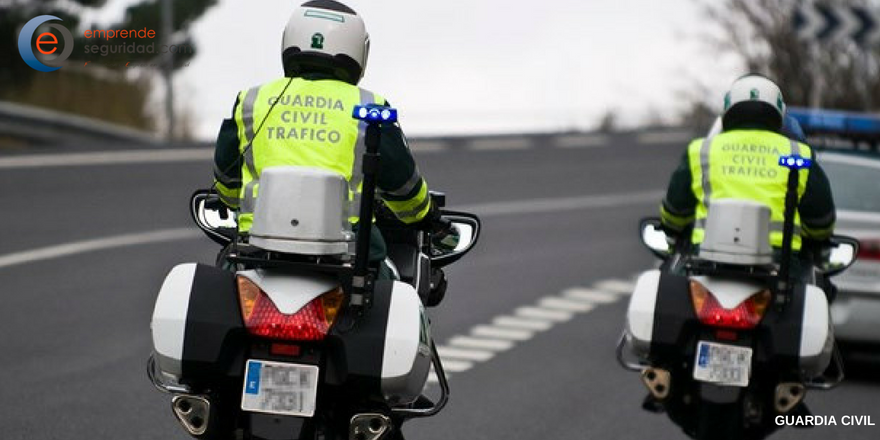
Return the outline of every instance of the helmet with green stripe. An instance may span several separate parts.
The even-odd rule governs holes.
[[[293,77],[316,73],[327,75],[352,84],[357,84],[362,77],[366,66],[369,49],[369,37],[362,19],[354,10],[339,2],[332,0],[312,0],[303,4],[294,11],[284,31],[282,42],[282,60],[286,76]]]
[[[769,79],[759,74],[749,74],[736,79],[725,96],[722,117],[723,128],[727,130],[741,128],[760,128],[778,131],[782,128],[785,105],[782,93],[778,85]]]

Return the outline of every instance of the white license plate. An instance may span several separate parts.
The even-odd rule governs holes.
[[[260,360],[248,360],[246,368],[241,407],[245,411],[284,415],[312,417],[315,412],[319,370],[318,366],[283,363]]]
[[[753,351],[751,348],[703,341],[699,341],[693,374],[694,379],[701,381],[725,385],[747,387],[750,378],[751,360]]]

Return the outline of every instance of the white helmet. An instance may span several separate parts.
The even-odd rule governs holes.
[[[727,129],[742,125],[762,124],[774,129],[782,128],[785,106],[781,89],[771,80],[758,74],[748,74],[734,81],[724,99],[724,106],[722,115],[723,125]]]
[[[312,0],[303,4],[294,11],[284,31],[282,43],[282,59],[286,76],[298,76],[304,73],[315,72],[327,73],[341,80],[355,84],[362,78],[367,62],[369,47],[369,38],[363,21],[355,11],[343,4],[333,0]]]

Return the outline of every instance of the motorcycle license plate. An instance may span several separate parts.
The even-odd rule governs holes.
[[[750,379],[751,360],[753,351],[751,348],[703,341],[699,341],[697,348],[697,354],[693,374],[694,379],[705,382],[734,386],[747,387]]]
[[[319,370],[317,366],[275,362],[260,360],[248,360],[246,368],[241,405],[242,410],[263,413],[308,417],[312,417],[315,411]]]

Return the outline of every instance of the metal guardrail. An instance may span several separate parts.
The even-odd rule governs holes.
[[[39,143],[67,144],[72,140],[80,142],[123,142],[150,145],[158,143],[159,139],[150,133],[124,127],[93,119],[16,103],[0,102],[0,136],[4,136]]]

